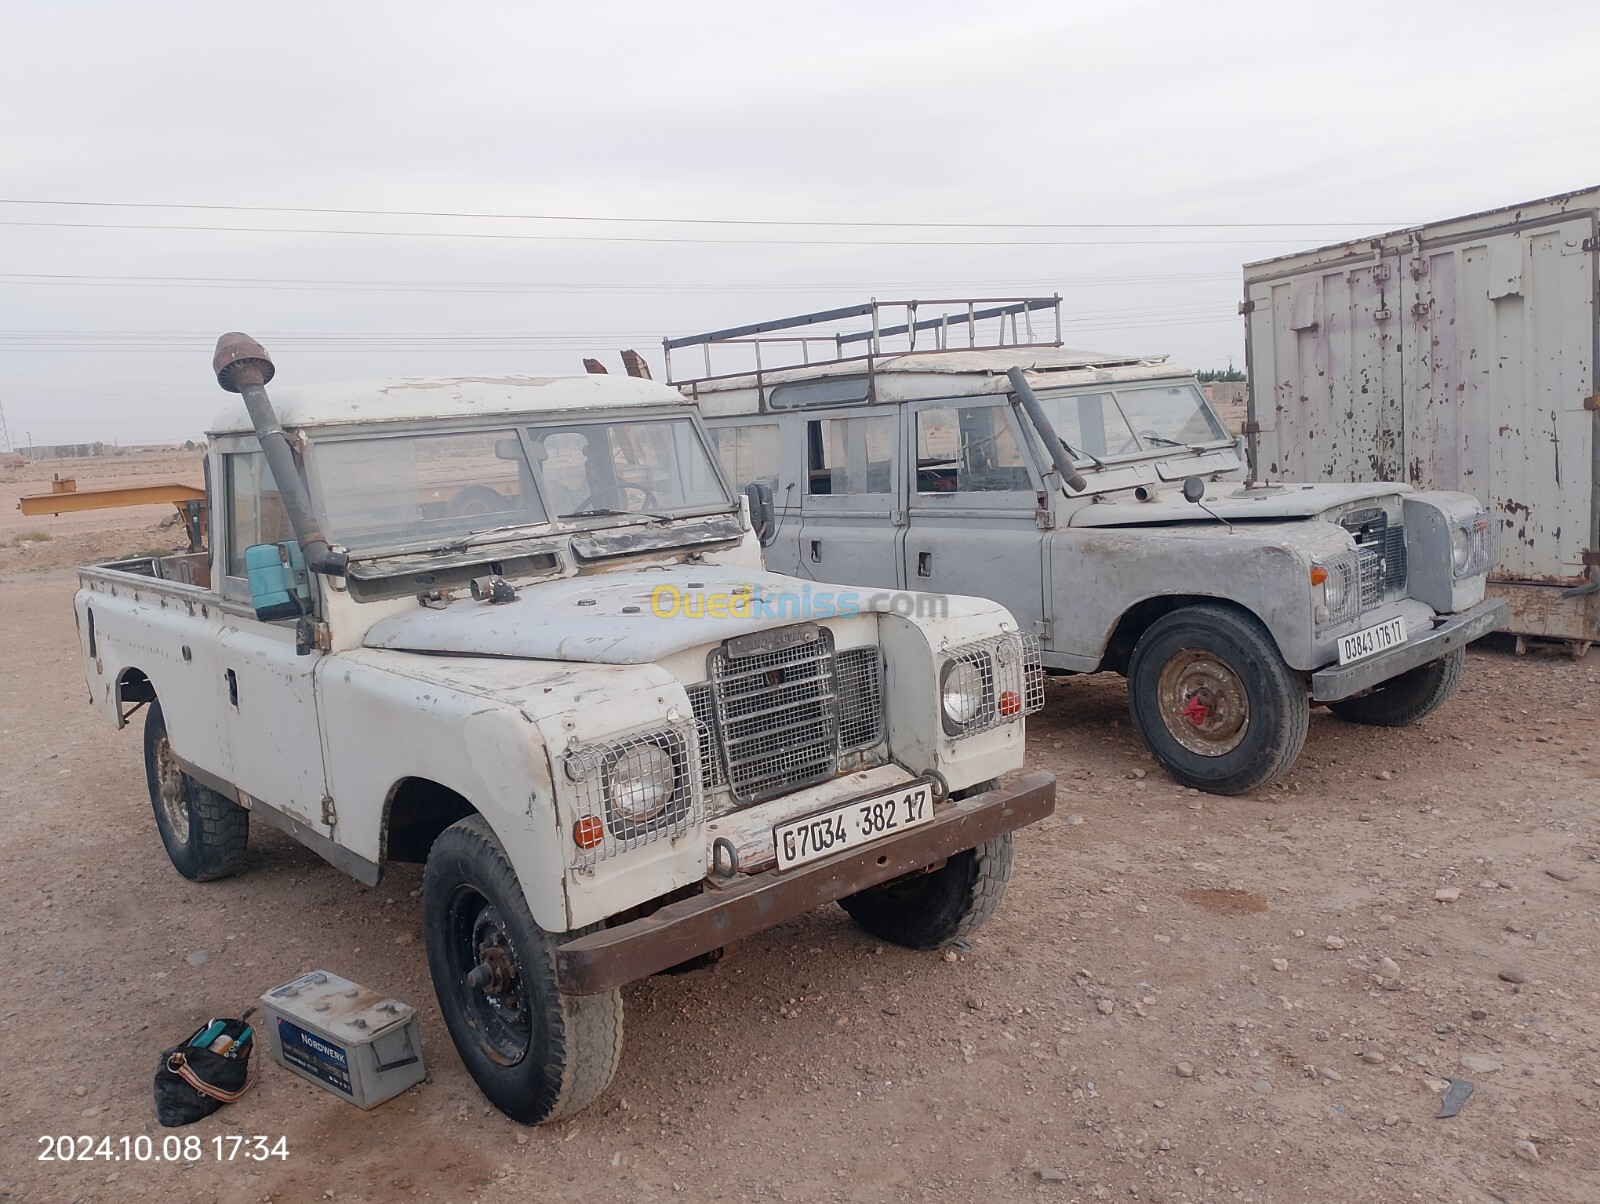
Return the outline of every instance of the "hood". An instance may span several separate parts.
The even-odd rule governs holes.
[[[1314,484],[1259,485],[1247,490],[1237,481],[1209,482],[1203,503],[1215,515],[1232,522],[1316,517],[1330,510],[1412,491],[1409,485],[1396,483]],[[1079,509],[1070,517],[1070,527],[1115,527],[1211,521],[1211,515],[1183,497],[1180,483],[1164,487],[1154,501],[1140,502],[1129,493]]]
[[[514,601],[498,604],[459,598],[442,609],[420,608],[377,621],[363,640],[366,647],[419,652],[625,665],[650,664],[674,653],[767,629],[788,626],[808,618],[833,618],[887,608],[886,591],[856,592],[854,587],[817,585],[761,571],[708,567],[594,575],[526,585]],[[735,586],[751,585],[753,604],[740,616],[702,614],[703,598],[728,597]],[[827,591],[835,599],[856,598],[855,611],[820,608],[813,596]],[[688,596],[693,614],[656,612]],[[785,608],[778,605],[785,595],[796,599]],[[868,602],[876,595],[884,600],[878,608]]]

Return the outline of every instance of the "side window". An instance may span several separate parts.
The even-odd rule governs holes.
[[[710,432],[714,449],[733,486],[738,489],[752,482],[763,482],[777,493],[779,477],[779,426],[774,423],[752,425],[731,425],[712,428]]]
[[[990,405],[970,407],[943,406],[921,409],[916,414],[917,493],[924,494],[991,491],[1018,491],[1031,489],[1031,483],[1005,407]]]
[[[895,491],[893,470],[895,418],[885,415],[881,416],[817,419],[807,422],[808,464],[807,493],[813,495],[836,495],[887,494]]]
[[[258,544],[279,542],[295,539],[284,504],[264,455],[258,452],[228,454],[224,459],[224,469],[227,485],[228,508],[227,525],[227,576],[245,577],[244,559],[246,547]]]

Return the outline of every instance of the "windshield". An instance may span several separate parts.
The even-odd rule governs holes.
[[[319,442],[311,459],[311,474],[329,536],[352,551],[421,543],[453,543],[475,534],[547,523],[550,519],[640,513],[658,516],[730,504],[695,426],[686,418],[654,420],[618,420],[542,426],[520,431],[513,428],[366,437]]]
[[[1065,394],[1040,394],[1039,402],[1059,438],[1071,448],[1078,462],[1084,463],[1175,447],[1186,448],[1224,440],[1228,437],[1198,388],[1191,383],[1130,386],[1102,392]]]
[[[1144,446],[1197,445],[1226,439],[1226,434],[1198,388],[1192,384],[1178,384],[1116,389],[1115,396],[1125,416]]]
[[[651,421],[609,421],[537,426],[527,432],[541,492],[555,517],[574,517],[610,513],[665,513],[726,505],[728,499],[697,430],[687,418]]]

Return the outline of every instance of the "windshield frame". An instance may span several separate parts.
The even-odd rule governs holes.
[[[1117,415],[1139,446],[1134,450],[1096,454],[1055,430],[1055,435],[1071,447],[1069,454],[1076,467],[1093,471],[1129,463],[1168,458],[1180,455],[1194,455],[1235,445],[1235,437],[1228,434],[1227,429],[1194,377],[1159,377],[1124,381],[1098,381],[1093,383],[1037,390],[1041,405],[1056,400],[1100,394],[1110,399]],[[1167,388],[1187,385],[1197,393],[1201,408],[1221,435],[1209,440],[1173,445],[1164,443],[1148,444],[1128,416],[1117,393],[1150,388]],[[1030,421],[1027,425],[1042,445],[1045,436]],[[1047,413],[1046,417],[1055,425],[1055,415]]]
[[[303,463],[316,517],[333,545],[344,546],[325,503],[317,452],[320,447],[378,439],[464,434],[490,430],[517,437],[539,504],[547,516],[544,520],[434,535],[423,539],[402,534],[360,546],[351,553],[353,559],[366,560],[436,551],[455,552],[478,546],[488,548],[508,540],[563,536],[610,528],[660,523],[737,512],[740,505],[708,438],[699,412],[691,407],[652,407],[538,411],[364,424],[322,428],[306,427],[290,436],[304,438]],[[724,496],[722,501],[687,507],[658,507],[650,511],[556,518],[533,458],[532,429],[544,426],[666,422],[687,421]]]

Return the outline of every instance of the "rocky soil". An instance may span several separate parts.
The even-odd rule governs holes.
[[[1060,776],[1057,816],[1019,836],[1016,872],[1004,912],[963,950],[923,955],[876,943],[830,907],[764,934],[717,968],[628,988],[628,1044],[615,1086],[592,1111],[548,1128],[525,1130],[485,1107],[441,1028],[418,938],[418,868],[400,865],[369,891],[276,832],[258,826],[247,871],[231,881],[193,885],[170,870],[148,811],[137,725],[117,734],[88,707],[73,628],[69,563],[88,548],[110,556],[172,541],[157,510],[106,514],[51,541],[0,549],[0,958],[0,1199],[36,1201],[743,1200],[840,1201],[1443,1201],[1572,1204],[1600,1199],[1600,656],[1511,655],[1508,642],[1474,648],[1460,695],[1413,730],[1363,730],[1319,712],[1304,756],[1287,779],[1257,796],[1222,800],[1179,789],[1153,766],[1131,733],[1119,678],[1052,682],[1045,711],[1030,724],[1030,764]],[[196,1162],[38,1161],[45,1134],[160,1138],[149,1091],[157,1053],[211,1015],[236,1014],[266,988],[311,968],[331,968],[419,1007],[429,1081],[367,1114],[268,1063],[254,1093],[194,1128],[206,1151]],[[287,1158],[217,1160],[213,1136],[282,1136]],[[1457,1117],[1436,1118],[1452,1079],[1473,1084]]]

